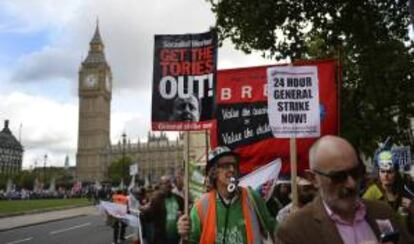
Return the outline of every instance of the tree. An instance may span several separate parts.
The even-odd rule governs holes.
[[[29,171],[22,171],[18,173],[20,174],[16,174],[15,178],[15,182],[18,187],[30,190],[33,190],[33,184],[35,180],[36,177],[34,173]]]
[[[339,58],[342,64],[341,109],[341,135],[348,139],[360,150],[368,155],[372,155],[379,142],[390,135],[397,144],[414,145],[410,120],[414,113],[414,86],[413,82],[414,72],[414,43],[408,37],[409,15],[408,0],[361,0],[355,1],[337,0],[333,1],[285,0],[228,0],[224,1],[206,0],[212,4],[212,10],[216,17],[215,28],[221,42],[228,38],[235,44],[236,48],[248,53],[254,50],[262,51],[264,56],[278,60],[289,58],[293,61],[300,59],[319,58]]]
[[[108,171],[109,177],[112,181],[113,182],[120,183],[122,178],[124,178],[124,183],[126,184],[129,178],[129,167],[132,163],[132,159],[130,157],[126,156],[125,157],[121,157],[121,158],[112,162],[109,167]]]

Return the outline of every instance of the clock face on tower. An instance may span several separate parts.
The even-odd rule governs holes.
[[[109,93],[111,90],[111,79],[110,75],[107,75],[106,78],[105,82],[106,88],[106,89]]]
[[[85,82],[86,87],[90,88],[95,87],[98,81],[97,76],[94,74],[91,74],[87,75],[84,82]]]

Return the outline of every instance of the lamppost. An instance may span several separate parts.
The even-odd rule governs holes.
[[[126,186],[126,176],[125,172],[126,174],[125,167],[125,155],[126,139],[126,135],[124,132],[122,135],[122,180]]]
[[[46,165],[48,156],[46,153],[44,156],[44,160],[43,173],[43,177],[45,183],[46,180]]]
[[[35,160],[34,163],[34,167],[33,171],[35,176],[37,176],[37,160]]]

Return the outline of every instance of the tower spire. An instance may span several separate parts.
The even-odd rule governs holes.
[[[99,20],[97,17],[96,23],[96,27],[94,35],[90,43],[91,45],[94,44],[99,44],[103,46],[102,38],[101,38],[99,26]]]
[[[94,34],[90,42],[90,47],[88,55],[83,64],[92,64],[90,63],[96,64],[100,64],[107,65],[106,62],[104,51],[104,45],[101,37],[99,25],[99,20],[97,17],[96,22],[96,26]]]

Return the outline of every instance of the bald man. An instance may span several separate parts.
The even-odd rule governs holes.
[[[312,174],[312,183],[318,189],[319,195],[310,203],[287,218],[276,231],[276,243],[295,244],[303,243],[327,244],[340,243],[351,244],[372,243],[414,243],[404,227],[399,224],[391,208],[385,204],[378,202],[361,200],[358,195],[358,189],[364,173],[364,166],[360,161],[355,150],[349,142],[342,138],[334,136],[324,136],[314,143],[309,152],[309,161]]]

